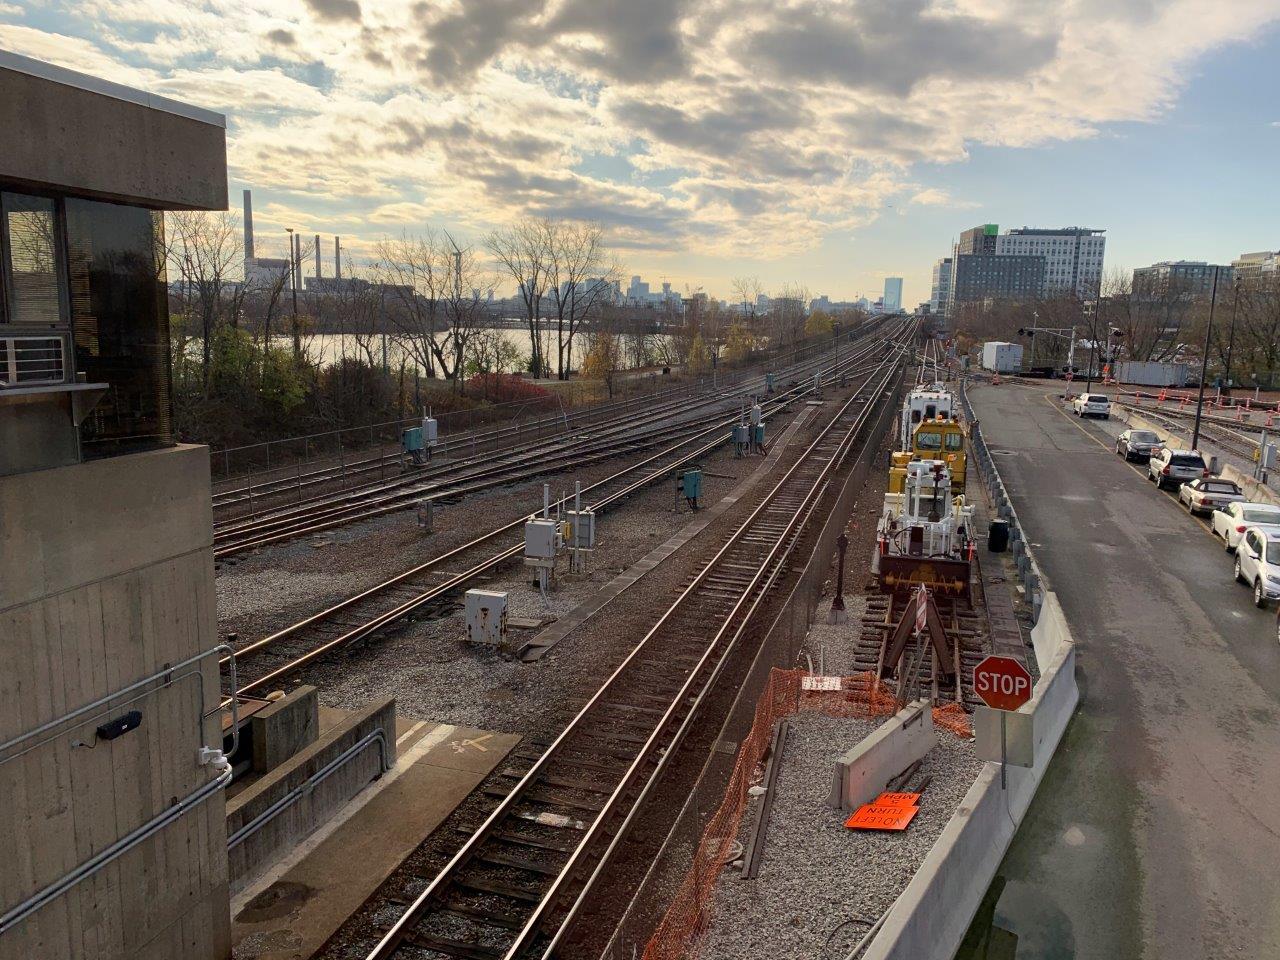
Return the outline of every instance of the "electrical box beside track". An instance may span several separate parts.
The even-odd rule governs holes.
[[[438,424],[436,419],[432,417],[425,417],[422,419],[421,432],[423,445],[429,450],[437,446],[438,442]]]
[[[533,519],[526,522],[524,530],[525,540],[524,558],[526,566],[545,567],[553,567],[560,544],[559,524],[553,519]]]
[[[565,512],[566,520],[566,534],[565,539],[566,545],[572,549],[583,550],[590,550],[595,548],[595,511],[587,510],[576,511],[570,510]]]
[[[507,593],[472,589],[465,593],[466,636],[469,643],[497,646],[505,645],[507,630]]]

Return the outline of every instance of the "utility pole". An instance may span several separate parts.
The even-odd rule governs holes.
[[[1203,348],[1202,367],[1198,391],[1197,403],[1190,449],[1197,450],[1202,416],[1202,411],[1210,343],[1216,298],[1216,291],[1218,282],[1219,268],[1215,265],[1211,296],[1211,305]]]
[[[1231,387],[1230,376],[1234,345],[1234,340],[1239,294],[1239,281],[1233,274],[1233,302],[1231,320],[1229,330],[1229,340],[1223,381],[1229,392]]]

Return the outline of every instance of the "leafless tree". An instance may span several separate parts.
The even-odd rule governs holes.
[[[557,371],[559,379],[567,380],[572,367],[573,341],[586,319],[598,316],[601,307],[613,301],[614,285],[622,277],[622,267],[606,250],[602,228],[597,224],[542,219],[547,263],[547,293],[553,307],[557,337]]]
[[[485,245],[494,258],[501,273],[510,278],[516,287],[516,296],[523,306],[530,340],[530,367],[535,376],[545,375],[548,368],[540,329],[542,300],[549,282],[551,256],[546,240],[547,232],[546,221],[535,218],[524,218],[505,228],[493,231],[485,239]]]
[[[168,276],[177,280],[176,295],[179,309],[191,330],[192,319],[198,324],[202,341],[202,387],[208,392],[214,338],[222,326],[238,327],[246,285],[235,282],[234,275],[242,247],[236,220],[227,212],[177,211],[167,217],[164,253]]]

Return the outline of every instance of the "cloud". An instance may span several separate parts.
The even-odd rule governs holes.
[[[46,0],[59,32],[35,30],[7,0],[0,0],[0,46],[227,113],[231,175],[272,195],[272,214],[283,224],[339,227],[356,250],[386,231],[436,221],[480,233],[524,213],[600,220],[620,249],[768,259],[810,250],[835,231],[858,230],[890,204],[965,210],[974,204],[928,182],[922,165],[965,162],[973,145],[1020,147],[1095,136],[1117,121],[1157,121],[1175,102],[1198,56],[1256,36],[1280,18],[1280,0],[1234,0],[1230,18],[1211,0],[751,0],[285,0]]]
[[[361,8],[359,3],[354,0],[305,0],[307,6],[319,19],[329,21],[352,21],[358,23],[361,19]]]
[[[971,209],[981,206],[976,201],[958,200],[950,195],[948,191],[942,189],[929,187],[918,191],[911,195],[910,202],[915,205],[924,206],[943,207],[953,209]]]

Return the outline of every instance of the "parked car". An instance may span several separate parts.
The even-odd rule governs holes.
[[[1209,476],[1208,467],[1200,453],[1193,450],[1182,450],[1163,447],[1153,453],[1148,462],[1148,479],[1155,483],[1162,489],[1195,479]]]
[[[1245,531],[1236,552],[1235,579],[1253,587],[1255,605],[1264,609],[1268,600],[1280,598],[1280,529],[1256,526],[1252,526]]]
[[[1213,514],[1211,527],[1214,534],[1222,538],[1227,552],[1234,552],[1245,530],[1252,525],[1280,527],[1280,507],[1269,504],[1250,502],[1232,502]]]
[[[1144,461],[1149,460],[1151,456],[1162,444],[1157,434],[1153,431],[1137,429],[1130,429],[1122,432],[1116,440],[1116,453],[1123,456],[1126,461]]]
[[[1178,498],[1193,515],[1199,513],[1208,514],[1229,504],[1244,501],[1245,497],[1240,487],[1232,481],[1219,478],[1206,478],[1202,477],[1183,484],[1178,491]]]
[[[1110,400],[1106,395],[1093,393],[1084,393],[1072,400],[1072,409],[1078,417],[1094,416],[1109,420],[1110,406]]]

